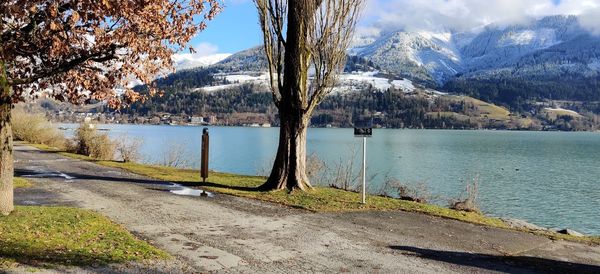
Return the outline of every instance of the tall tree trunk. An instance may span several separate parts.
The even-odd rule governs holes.
[[[297,189],[306,190],[312,188],[306,173],[306,135],[311,113],[308,112],[308,73],[310,61],[310,53],[307,42],[308,36],[308,28],[313,25],[313,15],[316,9],[316,4],[310,0],[300,0],[296,1],[288,1],[288,24],[286,44],[284,59],[284,70],[283,89],[281,93],[281,102],[279,106],[280,126],[279,144],[276,158],[270,176],[265,184],[260,187],[265,190],[278,189]]]
[[[4,63],[0,61],[0,214],[4,215],[8,215],[14,210],[13,199],[13,174],[14,170],[12,153],[13,145],[11,123],[11,112],[12,104],[10,94],[10,86],[8,85]]]
[[[291,114],[284,110],[280,110],[280,129],[279,144],[274,164],[270,175],[266,183],[261,186],[262,190],[285,189],[291,190],[296,189],[307,190],[312,188],[306,173],[306,137],[309,118],[309,115]]]

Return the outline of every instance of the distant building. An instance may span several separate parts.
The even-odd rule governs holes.
[[[214,115],[210,115],[212,116],[209,116],[208,124],[216,124],[217,122],[217,117]]]
[[[193,124],[201,124],[205,123],[204,118],[205,117],[197,116],[192,116],[190,119],[190,123]]]

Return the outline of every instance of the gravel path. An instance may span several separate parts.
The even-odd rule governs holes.
[[[56,272],[153,272],[157,273],[198,272],[239,273],[306,273],[311,272],[396,273],[455,273],[489,272],[534,273],[555,272],[600,273],[600,247],[547,239],[529,234],[490,228],[418,214],[403,212],[315,213],[262,202],[217,194],[213,197],[180,196],[156,188],[164,188],[164,183],[116,169],[96,165],[88,162],[65,158],[57,154],[45,152],[18,144],[15,148],[16,174],[29,176],[35,183],[35,188],[16,190],[17,204],[69,205],[98,211],[146,240],[176,256],[174,261],[142,265],[123,265],[100,269],[68,268]]]

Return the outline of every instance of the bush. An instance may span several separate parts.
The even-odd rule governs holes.
[[[74,141],[68,145],[68,150],[71,152],[88,156],[96,159],[105,160],[112,160],[115,153],[115,145],[106,134],[98,134],[93,124],[84,123],[75,131]]]
[[[16,107],[12,112],[12,127],[14,139],[36,144],[42,144],[62,149],[65,149],[66,140],[63,134],[59,132],[43,114],[27,112],[23,107]]]
[[[386,177],[384,184],[381,189],[379,194],[385,197],[400,198],[398,199],[422,203],[428,203],[433,197],[428,187],[425,183],[419,183],[415,185],[410,185],[402,183],[401,181],[395,178],[390,177]]]
[[[323,169],[325,169],[325,173],[324,177],[327,181],[329,186],[333,188],[345,190],[350,191],[358,191],[359,187],[359,179],[361,175],[360,171],[357,173],[355,173],[354,169],[356,165],[355,161],[357,154],[357,147],[353,146],[350,146],[349,149],[351,157],[340,158],[337,162],[333,164],[333,169],[327,166]]]
[[[471,181],[467,181],[465,190],[458,199],[450,200],[450,208],[456,210],[468,212],[482,213],[479,209],[477,204],[479,180],[477,175]],[[466,198],[464,196],[466,192]]]
[[[143,142],[143,140],[139,138],[130,138],[126,136],[122,136],[116,143],[116,150],[123,162],[134,162],[139,160],[140,156],[139,149]]]
[[[325,162],[320,159],[315,153],[312,153],[307,156],[306,161],[306,173],[312,185],[316,185],[320,183],[325,180],[324,176],[326,175],[324,173],[327,168]]]
[[[165,140],[163,145],[162,158],[160,165],[170,167],[183,168],[187,168],[192,166],[190,161],[191,157],[190,152],[186,150],[186,146],[182,145],[189,142],[175,143]]]

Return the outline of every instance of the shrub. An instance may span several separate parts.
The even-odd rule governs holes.
[[[162,158],[160,165],[169,167],[186,168],[190,167],[191,163],[190,161],[191,157],[189,151],[186,151],[186,146],[182,145],[189,142],[177,143],[173,143],[166,140],[163,142],[167,145],[163,145]]]
[[[432,199],[432,195],[429,189],[425,183],[419,183],[415,185],[411,185],[405,184],[396,178],[386,177],[385,181],[379,194],[382,196],[388,197],[399,198],[399,199],[421,203],[426,203]]]
[[[306,161],[306,173],[311,183],[311,184],[315,185],[320,183],[320,182],[324,180],[324,173],[327,168],[326,164],[314,153],[308,155]]]
[[[140,156],[139,149],[143,142],[143,140],[139,138],[130,138],[126,136],[122,136],[116,143],[116,150],[123,162],[134,162],[139,160]]]
[[[62,149],[65,149],[66,140],[63,134],[58,131],[44,115],[45,114],[27,112],[23,107],[16,107],[12,112],[12,128],[15,141],[16,140],[24,141],[37,144],[42,144]]]
[[[358,188],[358,180],[361,175],[360,171],[357,173],[355,173],[354,168],[356,164],[355,161],[357,154],[357,147],[353,146],[350,146],[349,149],[351,157],[340,158],[337,162],[333,164],[333,168],[325,167],[325,177],[328,181],[328,185],[333,188],[351,191],[356,191]]]
[[[115,153],[115,145],[106,134],[98,134],[93,124],[84,123],[76,130],[73,143],[69,144],[68,148],[71,152],[88,156],[96,159],[105,160],[112,160]]]
[[[467,181],[465,191],[461,194],[459,198],[457,199],[450,200],[450,208],[456,210],[468,212],[482,213],[479,209],[477,204],[479,179],[478,180],[478,175],[471,180]],[[466,192],[466,198],[464,196]]]

